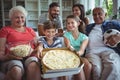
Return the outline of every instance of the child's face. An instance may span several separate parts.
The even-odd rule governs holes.
[[[56,33],[56,29],[46,29],[44,32],[45,35],[47,39],[53,39],[54,38]]]
[[[68,18],[67,21],[66,25],[68,30],[71,31],[75,31],[73,30],[78,29],[78,23],[79,22],[75,21],[76,20],[72,18]]]

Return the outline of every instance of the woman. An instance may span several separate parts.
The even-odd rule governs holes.
[[[40,76],[39,61],[37,57],[38,54],[36,54],[31,51],[31,54],[28,56],[24,57],[20,57],[16,56],[9,51],[9,44],[17,44],[21,42],[23,43],[30,42],[31,46],[32,49],[34,50],[37,46],[36,35],[32,28],[31,28],[24,26],[25,22],[25,18],[27,17],[27,11],[21,6],[16,6],[12,8],[9,12],[9,17],[11,21],[11,25],[9,26],[3,27],[0,31],[0,61],[2,61],[2,62],[1,66],[3,71],[6,73],[5,80],[22,80],[23,75],[26,71],[26,79],[24,80],[40,80]]]
[[[80,19],[80,25],[78,27],[79,31],[83,33],[85,33],[85,29],[86,25],[90,24],[89,23],[89,19],[86,17],[85,16],[85,12],[84,5],[80,4],[74,4],[72,8],[73,14],[74,16],[78,16]]]

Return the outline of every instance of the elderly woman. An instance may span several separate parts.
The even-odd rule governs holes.
[[[24,26],[25,22],[25,19],[27,15],[27,11],[21,6],[16,6],[12,8],[9,12],[9,17],[11,21],[11,25],[9,26],[3,27],[0,31],[0,61],[2,61],[2,62],[1,66],[3,71],[6,75],[5,80],[22,80],[23,75],[25,72],[26,70],[26,79],[24,80],[40,80],[40,76],[39,61],[37,57],[38,54],[34,53],[36,52],[31,51],[30,54],[23,57],[21,56],[17,56],[12,53],[11,52],[9,48],[11,44],[14,45],[18,44],[22,42],[23,43],[27,43],[28,41],[30,45],[31,43],[31,50],[34,50],[37,46],[36,35],[32,28],[30,28],[26,26]],[[25,52],[24,54],[26,54]],[[21,53],[22,55],[22,52]]]

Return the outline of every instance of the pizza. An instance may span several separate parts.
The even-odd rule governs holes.
[[[60,69],[73,68],[77,68],[80,64],[80,59],[74,52],[67,50],[50,50],[47,52],[46,53],[43,57],[42,59],[42,63],[49,69],[55,70],[56,69]]]

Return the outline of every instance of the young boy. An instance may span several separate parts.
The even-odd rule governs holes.
[[[59,38],[55,36],[57,28],[56,29],[56,24],[54,22],[50,21],[46,21],[45,23],[44,21],[44,32],[45,36],[43,36],[39,39],[40,43],[41,41],[43,45],[43,48],[58,48],[62,47],[62,42]]]
[[[67,32],[64,33],[64,38],[65,46],[69,48],[71,50],[77,51],[76,52],[79,56],[83,56],[85,52],[86,46],[87,48],[88,41],[88,37],[84,34],[80,32],[79,32],[78,28],[79,22],[79,18],[74,16],[75,15],[69,15],[68,17],[67,15],[66,24],[67,28]],[[81,58],[84,64],[85,64],[84,69],[84,70],[85,71],[81,70],[80,74],[78,74],[74,76],[74,80],[90,80],[91,78],[90,79],[91,75],[90,77],[91,71],[91,65],[88,61],[88,60],[82,57],[83,58]]]
[[[57,37],[56,36],[56,32],[57,28],[55,23],[49,20],[45,22],[44,23],[44,28],[43,26],[44,35],[46,36],[42,36],[39,40],[40,44],[39,48],[40,50],[38,51],[42,51],[43,48],[61,48],[62,46],[62,40]],[[61,80],[65,78],[64,77],[60,77],[57,79]],[[47,80],[52,80],[50,79],[44,79]],[[42,58],[42,55],[41,56]]]

